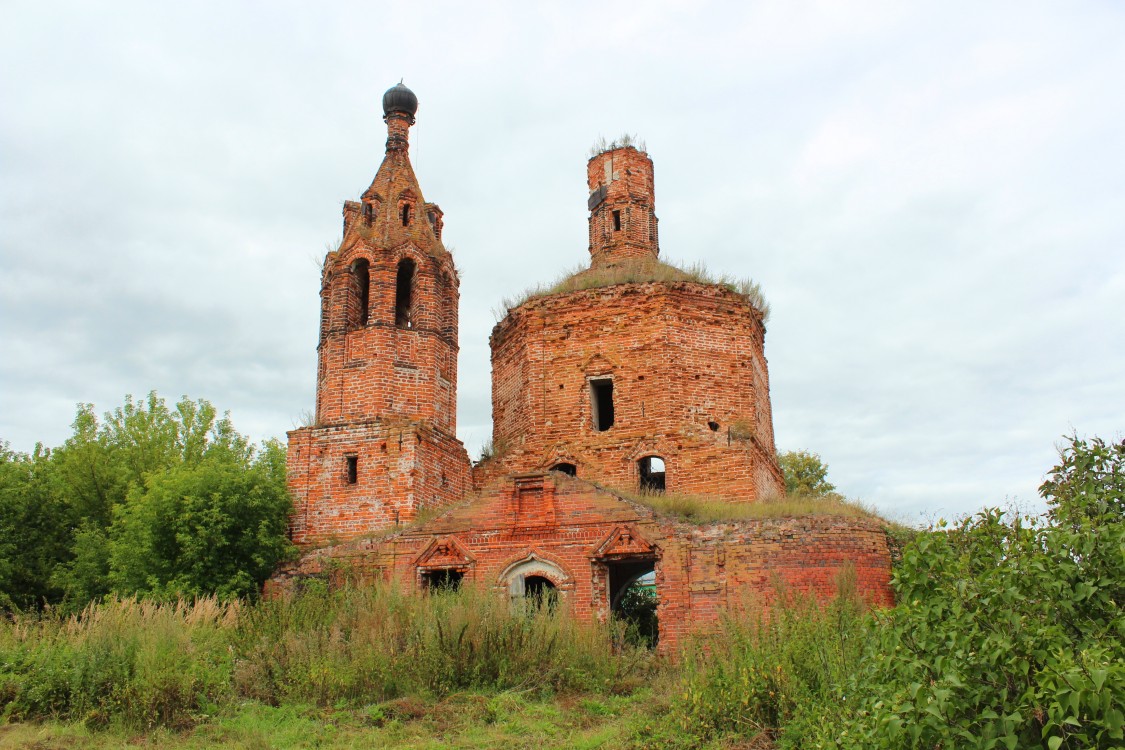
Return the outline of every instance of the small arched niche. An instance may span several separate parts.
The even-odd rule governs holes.
[[[556,471],[573,477],[577,475],[577,467],[574,463],[566,462],[559,462],[550,467],[550,471]]]
[[[413,307],[414,303],[413,294],[414,279],[416,270],[415,262],[410,258],[403,258],[398,265],[396,276],[395,314],[395,326],[401,328],[413,329]]]

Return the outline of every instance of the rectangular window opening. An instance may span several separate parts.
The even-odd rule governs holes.
[[[591,407],[594,427],[596,431],[605,431],[612,427],[614,422],[613,380],[609,379],[590,380]]]
[[[358,456],[346,456],[346,480],[348,484],[354,484],[357,482],[358,474]]]
[[[422,582],[425,590],[433,592],[452,592],[460,589],[465,575],[463,570],[449,569],[436,569],[422,572]]]
[[[612,213],[614,227],[614,231],[621,231],[621,212],[618,210],[613,210]]]

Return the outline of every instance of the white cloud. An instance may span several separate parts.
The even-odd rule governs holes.
[[[376,4],[250,7],[209,4],[21,5],[8,10],[0,38],[0,374],[0,435],[20,449],[64,440],[78,400],[109,410],[128,392],[209,398],[254,437],[280,436],[313,404],[319,259],[339,230],[339,203],[366,187],[383,153],[378,97],[402,76],[422,100],[411,151],[427,199],[441,203],[462,279],[459,433],[474,451],[490,432],[488,336],[499,300],[586,260],[585,151],[599,135],[639,132],[655,159],[663,254],[758,279],[775,308],[767,339],[778,443],[820,451],[839,487],[891,511],[951,515],[1014,497],[1029,503],[1064,431],[1118,435],[1125,424],[1125,254],[1124,102],[1115,93],[1125,72],[1125,14],[1112,4],[1087,2],[1049,9],[1015,4],[787,3],[583,3],[563,7],[494,2],[476,6]]]

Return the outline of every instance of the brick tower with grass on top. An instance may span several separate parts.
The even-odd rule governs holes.
[[[496,476],[554,469],[625,491],[667,491],[711,496],[733,502],[750,502],[785,492],[776,457],[764,345],[765,307],[759,296],[732,283],[716,282],[661,262],[654,202],[654,165],[646,152],[629,141],[598,149],[587,163],[590,267],[513,307],[492,331],[494,457],[475,470],[479,485]]]

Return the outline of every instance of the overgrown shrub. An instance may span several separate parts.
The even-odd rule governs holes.
[[[790,730],[803,738],[802,747],[859,748],[1122,748],[1125,698],[1125,503],[1125,442],[1115,445],[1073,439],[1041,490],[1051,508],[1045,520],[987,510],[954,526],[922,534],[906,549],[895,582],[900,604],[877,620],[876,636],[854,675],[840,691],[837,716],[827,717],[807,711]]]

